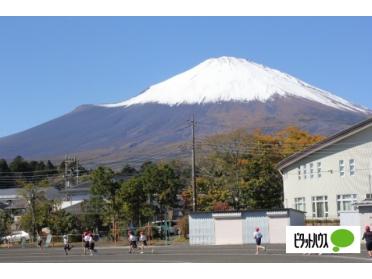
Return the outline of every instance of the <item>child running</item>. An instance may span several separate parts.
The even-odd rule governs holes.
[[[366,247],[369,257],[372,257],[372,233],[370,228],[371,227],[367,225],[365,228],[365,231],[363,235],[362,240],[365,240],[366,242]]]
[[[93,235],[91,232],[88,236],[89,249],[90,255],[91,256],[93,256],[93,252],[97,252],[97,250],[95,248],[95,242],[93,236]]]
[[[260,254],[259,253],[259,249],[261,249],[265,251],[267,249],[263,246],[261,246],[261,241],[263,236],[262,233],[261,233],[259,228],[257,227],[255,232],[254,232],[253,236],[256,242],[256,255]]]
[[[140,233],[139,239],[141,252],[139,253],[143,254],[144,252],[144,247],[147,246],[147,238],[145,234],[144,234],[142,230]]]
[[[89,241],[89,237],[90,233],[89,231],[85,231],[83,234],[83,238],[82,236],[83,240],[84,250],[84,255],[88,254],[87,253],[87,249],[88,251],[90,247]]]
[[[64,249],[66,255],[68,255],[68,253],[73,247],[74,246],[70,245],[68,237],[68,235],[63,235]]]
[[[130,253],[134,252],[137,247],[137,238],[130,230],[128,233],[129,249],[129,253]]]

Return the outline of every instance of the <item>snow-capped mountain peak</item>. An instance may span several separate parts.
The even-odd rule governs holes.
[[[114,104],[106,104],[101,106],[110,107],[126,107],[138,104],[154,103],[170,105],[215,103],[232,101],[237,102],[247,102],[256,100],[264,102],[276,96],[288,97],[291,96],[299,97],[331,107],[342,110],[366,113],[369,111],[362,107],[356,106],[347,101],[328,92],[315,87],[287,74],[281,72],[247,60],[239,58],[222,56],[222,57],[209,59],[192,68],[169,79],[152,86],[141,94],[126,101]]]

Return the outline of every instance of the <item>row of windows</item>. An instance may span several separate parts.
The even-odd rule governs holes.
[[[328,196],[314,196],[311,198],[312,212],[312,217],[317,218],[321,218],[328,217]],[[344,211],[348,211],[353,209],[352,204],[357,201],[357,194],[347,194],[345,195],[337,195],[337,212]],[[306,211],[306,202],[305,197],[299,197],[294,199],[295,207],[296,210]]]
[[[322,175],[321,170],[321,162],[317,162],[316,165],[314,163],[310,163],[309,166],[309,174],[308,176],[307,168],[307,164],[303,165],[302,165],[297,169],[298,175],[298,180],[301,180],[301,178],[306,179],[309,177],[311,179],[315,178],[313,177],[321,178]],[[302,177],[301,175],[302,173]]]
[[[354,159],[350,159],[349,162],[349,175],[351,176],[355,175],[355,161]],[[344,160],[339,160],[339,175],[341,176],[345,176],[345,164]]]
[[[316,164],[312,162],[311,163],[299,166],[297,169],[298,180],[305,179],[311,179],[316,178],[314,177],[321,178],[322,176],[322,167],[321,162],[316,162]],[[355,160],[353,159],[349,159],[349,175],[351,176],[355,175]],[[345,161],[343,160],[339,160],[339,174],[341,177],[345,176]]]

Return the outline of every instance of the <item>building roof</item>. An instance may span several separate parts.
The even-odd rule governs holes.
[[[12,209],[23,209],[27,208],[27,201],[23,200],[15,200],[13,201],[8,205],[3,209],[9,210]]]
[[[372,126],[372,117],[367,119],[354,125],[335,134],[311,146],[284,159],[277,164],[277,167],[280,171],[318,151],[323,149],[348,137],[355,134],[360,132]]]
[[[75,193],[85,193],[89,194],[90,192],[91,186],[92,188],[92,183],[89,181],[85,181],[87,182],[83,182],[77,185],[72,186],[68,188],[61,190],[62,193],[66,193],[70,194]]]
[[[274,213],[280,213],[285,212],[288,214],[290,211],[295,212],[302,213],[306,213],[306,212],[291,208],[277,208],[275,209],[253,209],[237,211],[236,210],[232,211],[202,211],[190,212],[189,215],[200,215],[208,213],[210,214],[210,213],[218,215],[218,214],[225,215],[234,215],[244,213],[246,213],[261,212],[266,214],[267,213],[274,215],[276,214]]]
[[[3,189],[0,189],[0,200],[11,200],[18,199],[20,198],[20,194],[17,192],[21,189],[19,188],[7,188]]]

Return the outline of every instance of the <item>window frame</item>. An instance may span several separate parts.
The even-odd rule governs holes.
[[[340,177],[344,177],[345,175],[345,161],[341,159],[340,161],[339,159],[339,175]]]
[[[318,161],[317,164],[317,177],[320,178],[322,177],[321,170],[321,161]]]
[[[306,170],[307,166],[306,168],[307,164],[303,164],[305,165],[302,165],[303,171],[303,179],[306,180],[307,178],[307,168]]]
[[[347,211],[353,211],[352,206],[351,204],[357,202],[357,194],[340,194],[336,195],[336,203],[338,216],[340,212]],[[345,204],[346,202],[350,202],[350,209],[345,209]],[[351,196],[346,198],[345,196]]]
[[[356,172],[355,169],[355,159],[351,158],[350,160],[349,158],[349,174],[350,176],[354,176]],[[352,164],[351,162],[352,160]]]
[[[328,196],[324,195],[325,196],[312,196],[311,200],[312,206],[312,217],[315,218],[328,218],[329,216],[329,215]],[[323,204],[322,208],[324,215],[325,216],[319,216],[318,208],[318,204]]]
[[[295,197],[294,200],[295,209],[301,211],[306,212],[306,198],[304,197]],[[303,208],[300,207],[303,206]]]

